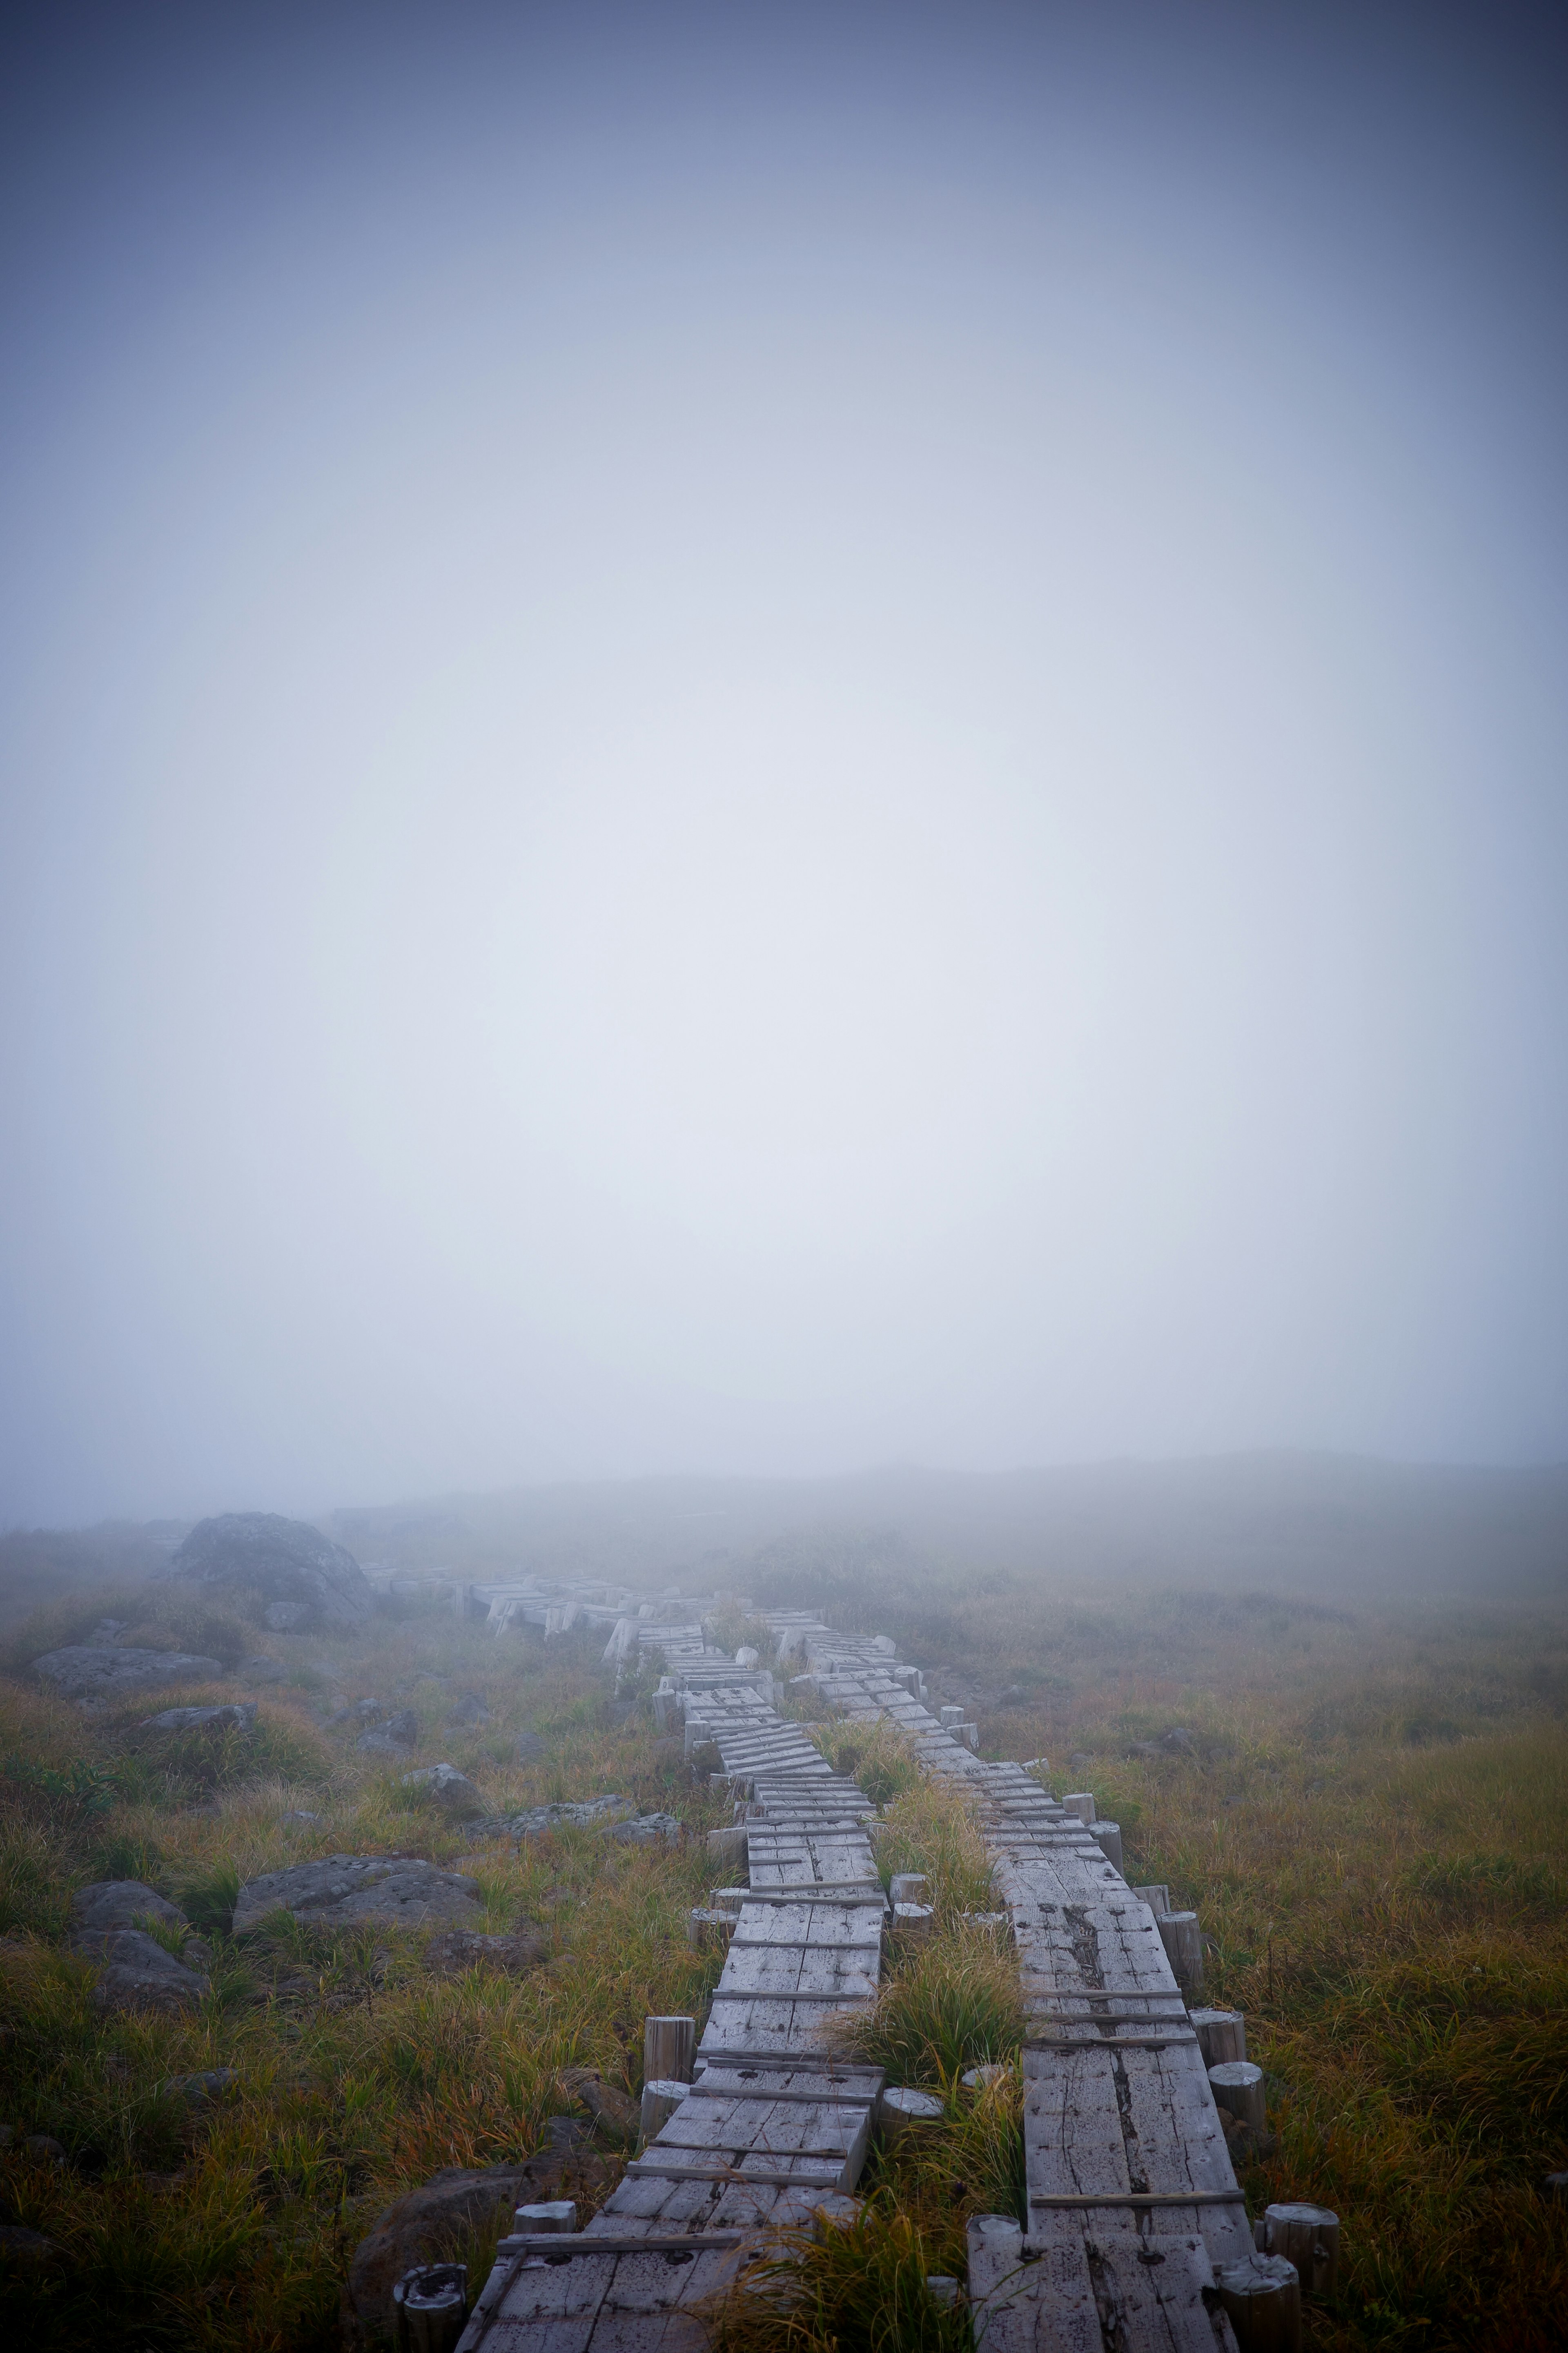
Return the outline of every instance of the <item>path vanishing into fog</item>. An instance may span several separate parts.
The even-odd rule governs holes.
[[[661,1651],[689,1754],[711,1742],[743,1820],[747,1885],[731,1895],[728,1954],[695,2056],[695,2079],[598,2215],[580,2233],[521,2232],[505,2239],[460,2342],[465,2353],[694,2353],[707,2339],[694,2308],[722,2294],[763,2236],[847,2207],[865,2162],[884,2076],[835,2048],[834,2021],[876,2000],[887,1909],[868,1826],[876,1810],[772,1704],[773,1677],[704,1647],[701,1603],[667,1597],[652,1617],[618,1620],[610,1652]],[[1059,2346],[1076,2353],[1213,2353],[1236,2342],[1213,2297],[1215,2266],[1247,2257],[1253,2242],[1201,2051],[1153,1915],[1086,1828],[1018,1764],[986,1764],[973,1752],[972,1726],[941,1724],[921,1703],[922,1680],[887,1638],[845,1638],[807,1612],[759,1613],[822,1700],[848,1720],[893,1719],[931,1776],[960,1783],[973,1799],[1016,1941],[1025,1999],[1025,2130],[1029,2219],[978,2217],[969,2226],[969,2300],[989,2353]],[[564,1588],[519,1599],[519,1615],[615,1619],[615,1610]]]

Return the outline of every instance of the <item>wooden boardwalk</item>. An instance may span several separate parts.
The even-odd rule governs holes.
[[[1214,2268],[1250,2252],[1253,2242],[1197,2042],[1152,1914],[1131,1892],[1092,1834],[1018,1765],[983,1763],[962,1723],[944,1727],[924,1704],[922,1679],[886,1638],[844,1638],[807,1612],[767,1612],[785,1672],[839,1715],[899,1722],[928,1772],[962,1781],[973,1796],[1017,1948],[1026,2019],[1024,2061],[1027,2222],[984,2217],[969,2229],[969,2289],[978,2336],[993,2353],[1234,2353],[1235,2339],[1213,2296]],[[876,1997],[885,1903],[866,1825],[874,1810],[771,1704],[773,1680],[703,1649],[700,1608],[667,1596],[628,1639],[663,1653],[689,1749],[710,1741],[745,1821],[749,1883],[699,2049],[697,2083],[584,2233],[547,2244],[508,2240],[461,2341],[467,2353],[696,2353],[705,2338],[692,2308],[724,2286],[756,2240],[853,2189],[866,2156],[880,2073],[835,2057],[830,2021]]]

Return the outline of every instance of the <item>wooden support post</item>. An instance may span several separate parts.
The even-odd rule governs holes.
[[[689,2086],[688,2081],[664,2077],[654,2077],[645,2081],[641,2097],[640,2122],[642,2141],[645,2145],[653,2141],[689,2094]]]
[[[1203,1959],[1202,1938],[1197,1914],[1189,1910],[1156,1915],[1156,1921],[1170,1965],[1181,1989],[1189,1995],[1201,1992],[1203,1984]]]
[[[892,1905],[889,1917],[891,1932],[901,1938],[922,1939],[930,1936],[934,1929],[936,1915],[934,1906],[910,1903],[897,1903]]]
[[[1085,1827],[1089,1826],[1095,1819],[1096,1809],[1093,1792],[1081,1791],[1064,1795],[1061,1803],[1068,1813],[1076,1815]]]
[[[1196,2033],[1205,2069],[1247,2058],[1245,2014],[1233,2010],[1200,2008],[1189,2011],[1190,2021]]]
[[[453,2353],[461,2336],[468,2313],[468,2270],[466,2264],[438,2264],[416,2267],[404,2274],[394,2285],[393,2297],[396,2340],[400,2353]]]
[[[1122,1868],[1123,1859],[1121,1828],[1119,1824],[1110,1820],[1095,1820],[1089,1825],[1090,1832],[1110,1863],[1120,1872]]]
[[[706,1844],[709,1860],[717,1865],[731,1867],[745,1864],[749,1832],[744,1825],[711,1830],[707,1834]]]
[[[942,1706],[940,1717],[942,1727],[951,1732],[955,1731],[963,1720],[963,1710],[962,1706],[948,1704]]]
[[[693,1950],[700,1951],[727,1948],[738,1924],[738,1908],[734,1911],[693,1907],[687,1915],[687,1940]]]
[[[1336,2285],[1340,2225],[1337,2215],[1330,2210],[1302,2201],[1269,2205],[1263,2215],[1267,2253],[1282,2256],[1297,2268],[1303,2295],[1331,2295]]]
[[[928,1883],[927,1875],[920,1873],[900,1873],[892,1874],[889,1887],[889,1896],[891,1903],[919,1905],[924,1903]]]
[[[1133,1887],[1131,1893],[1144,1902],[1157,1916],[1171,1910],[1169,1886],[1164,1883],[1151,1883]]]
[[[644,2080],[670,2079],[690,2084],[693,2076],[696,2039],[696,2021],[690,2016],[649,2016],[645,2020]]]
[[[1257,2253],[1221,2267],[1215,2277],[1222,2306],[1234,2331],[1240,2353],[1300,2353],[1301,2342],[1301,2306],[1300,2282],[1294,2264],[1277,2255]]]
[[[710,1736],[709,1726],[700,1718],[689,1714],[685,1720],[683,1737],[683,1756],[689,1762],[695,1749],[708,1742]]]
[[[1229,2112],[1260,2137],[1267,2131],[1263,2072],[1257,2064],[1245,2061],[1230,2061],[1208,2068],[1208,2079],[1217,2105]]]
[[[879,2094],[877,2111],[878,2121],[885,2137],[891,2141],[913,2131],[927,2130],[941,2122],[944,2114],[943,2102],[936,2095],[908,2087],[889,2087]]]
[[[520,2206],[515,2211],[514,2221],[519,2232],[542,2233],[571,2233],[576,2231],[577,2208],[574,2201],[563,2200],[540,2202]]]

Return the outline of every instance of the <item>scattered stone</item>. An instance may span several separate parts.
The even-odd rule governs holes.
[[[355,1743],[356,1753],[404,1757],[417,1746],[418,1735],[417,1720],[412,1710],[403,1710],[362,1735]]]
[[[58,2253],[55,2242],[43,2234],[21,2225],[0,2225],[0,2262],[25,2263],[43,2262]]]
[[[171,1708],[145,1720],[138,1729],[174,1733],[199,1731],[218,1735],[230,1728],[247,1735],[255,1729],[258,1704],[251,1702],[199,1707]]]
[[[506,1976],[520,1977],[544,1963],[548,1957],[548,1939],[540,1930],[526,1923],[507,1935],[486,1935],[460,1929],[451,1930],[429,1939],[425,1955],[426,1966],[439,1976],[460,1975],[476,1967],[488,1967]]]
[[[318,1812],[301,1809],[294,1809],[284,1811],[279,1818],[281,1823],[288,1825],[305,1825],[313,1824],[322,1820],[323,1816]]]
[[[374,1605],[374,1590],[353,1556],[307,1524],[269,1513],[226,1514],[199,1522],[171,1558],[167,1576],[211,1589],[234,1588],[260,1594],[266,1601],[265,1620],[274,1630],[296,1630],[306,1623],[338,1630],[356,1627],[371,1618]]]
[[[381,1702],[374,1697],[364,1697],[342,1712],[368,1726],[383,1719],[388,1713]]]
[[[73,1898],[73,1911],[78,1927],[87,1932],[133,1928],[148,1918],[174,1926],[186,1926],[185,1914],[145,1883],[132,1881],[93,1883],[78,1890]]]
[[[491,1721],[491,1714],[479,1694],[469,1691],[459,1699],[445,1720],[445,1729],[456,1729],[479,1726]]]
[[[331,1926],[375,1921],[414,1928],[442,1923],[462,1926],[473,1920],[480,1894],[475,1882],[416,1858],[334,1855],[258,1876],[242,1886],[234,1915],[234,1932],[237,1936],[259,1926],[269,1913],[281,1908],[304,1923]]]
[[[558,2157],[569,2157],[590,2149],[593,2142],[593,2125],[577,2117],[556,2116],[546,2119],[544,2148]]]
[[[549,1752],[549,1743],[536,1731],[525,1730],[518,1736],[515,1752],[516,1762],[529,1764],[542,1760]]]
[[[47,2134],[40,2133],[26,2137],[21,2144],[23,2153],[36,2162],[64,2166],[68,2161],[68,2151],[58,2139]]]
[[[617,1843],[634,1846],[644,1846],[666,1843],[679,1843],[683,1835],[683,1827],[679,1818],[665,1812],[652,1812],[618,1823],[611,1833]]]
[[[404,1775],[401,1787],[425,1795],[448,1814],[460,1819],[483,1813],[485,1801],[478,1788],[468,1776],[446,1762]]]
[[[243,1679],[253,1683],[275,1683],[285,1680],[289,1671],[284,1662],[268,1655],[262,1654],[246,1660],[238,1672]]]
[[[1131,1744],[1126,1752],[1129,1757],[1157,1759],[1165,1753],[1156,1741],[1141,1741]]]
[[[349,2269],[348,2294],[355,2316],[363,2327],[391,2334],[394,2323],[393,2286],[405,2272],[419,2264],[442,2259],[497,2220],[509,2222],[517,2204],[549,2200],[574,2188],[597,2188],[607,2182],[609,2169],[603,2160],[579,2154],[576,2144],[567,2150],[551,2150],[518,2167],[472,2170],[447,2168],[383,2212],[355,2251]]]
[[[1199,1745],[1194,1736],[1184,1727],[1177,1726],[1168,1730],[1161,1738],[1160,1746],[1168,1753],[1187,1754],[1195,1752]]]
[[[125,1630],[130,1622],[104,1618],[85,1639],[89,1646],[111,1646],[119,1635]]]
[[[67,1697],[108,1698],[171,1683],[220,1680],[225,1672],[219,1661],[210,1656],[132,1648],[69,1646],[43,1655],[32,1662],[33,1672]]]
[[[226,2067],[220,2067],[172,2079],[166,2088],[194,2106],[202,2106],[217,2099],[229,2091],[238,2080],[236,2070]]]
[[[615,2136],[635,2134],[640,2127],[640,2105],[617,2085],[605,2081],[598,2068],[573,2066],[562,2070],[558,2080],[563,2095],[587,2107],[595,2124]]]
[[[100,2010],[149,2010],[167,2012],[196,2006],[208,1991],[206,1979],[142,1930],[123,1929],[81,1931],[70,1940],[70,1950],[79,1957],[97,1965],[100,1972],[94,1991],[94,2001]]]
[[[1096,1760],[1090,1752],[1077,1751],[1069,1753],[1068,1761],[1069,1769],[1076,1770],[1091,1767]]]

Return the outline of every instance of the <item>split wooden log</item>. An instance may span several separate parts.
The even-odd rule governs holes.
[[[748,1847],[748,1831],[745,1824],[712,1830],[707,1833],[706,1844],[710,1861],[724,1866],[734,1866],[745,1863]]]
[[[889,1916],[891,1934],[904,1939],[922,1939],[933,1933],[936,1917],[935,1907],[922,1904],[900,1902],[892,1905]]]
[[[1089,1825],[1091,1835],[1100,1846],[1108,1862],[1119,1872],[1122,1869],[1123,1860],[1121,1827],[1116,1821],[1095,1820]]]
[[[651,2015],[645,2020],[644,2081],[668,2079],[689,2084],[693,2079],[696,2040],[696,2021],[691,2016]]]
[[[1205,2068],[1246,2060],[1247,2054],[1245,2015],[1236,2010],[1199,2008],[1189,2010],[1190,2021],[1197,2036]]]
[[[1331,2295],[1336,2284],[1339,2245],[1339,2221],[1334,2211],[1304,2201],[1268,2205],[1263,2217],[1267,2253],[1283,2256],[1297,2268],[1303,2295]]]
[[[962,1706],[949,1704],[942,1705],[940,1719],[942,1727],[951,1732],[955,1731],[963,1720],[963,1710]]]
[[[1068,1813],[1076,1815],[1086,1828],[1094,1821],[1096,1810],[1093,1792],[1081,1791],[1064,1795],[1061,1803]]]
[[[1145,1903],[1157,1916],[1171,1910],[1169,1886],[1164,1883],[1152,1883],[1132,1887],[1131,1893]]]
[[[1237,2117],[1260,2137],[1267,2132],[1263,2070],[1256,2064],[1246,2061],[1231,2061],[1209,2067],[1208,2079],[1217,2105]]]
[[[919,1873],[898,1873],[891,1875],[889,1887],[889,1901],[895,1905],[902,1903],[915,1905],[923,1904],[928,1885],[927,1874]]]
[[[538,2202],[521,2206],[515,2210],[514,2220],[517,2230],[521,2232],[542,2233],[570,2233],[575,2232],[577,2211],[575,2201],[562,2200]]]
[[[404,2274],[394,2285],[393,2295],[395,2337],[400,2353],[453,2353],[462,2334],[468,2312],[468,2267],[464,2264],[439,2264],[416,2267]]]
[[[879,2125],[885,2137],[891,2142],[912,2132],[928,2131],[942,2121],[945,2110],[941,2097],[909,2087],[895,2086],[885,2089],[879,2095],[877,2112]]]
[[[707,1744],[710,1738],[710,1728],[706,1723],[694,1715],[689,1715],[685,1721],[683,1736],[683,1757],[688,1762],[691,1759],[694,1750]]]
[[[1203,1982],[1203,1947],[1198,1915],[1190,1910],[1156,1915],[1156,1922],[1172,1970],[1182,1991],[1190,1994],[1201,1992]]]
[[[1301,2339],[1301,2306],[1300,2280],[1294,2264],[1279,2255],[1257,2253],[1221,2267],[1215,2275],[1222,2306],[1230,2321],[1240,2353],[1300,2353]]]

